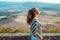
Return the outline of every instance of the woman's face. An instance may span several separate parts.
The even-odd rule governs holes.
[[[40,10],[39,12],[38,8],[36,8],[39,14],[40,14]]]
[[[37,18],[39,16],[40,12],[38,9],[38,8],[35,9],[39,12],[38,13]]]

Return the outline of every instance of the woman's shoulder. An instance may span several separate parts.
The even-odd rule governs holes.
[[[31,24],[37,23],[38,22],[37,19],[33,18],[33,21],[32,19]]]
[[[41,24],[39,20],[38,22],[38,20],[34,18],[31,23],[32,24],[42,25]]]
[[[34,20],[36,21],[38,26],[42,26],[41,22],[37,19]]]

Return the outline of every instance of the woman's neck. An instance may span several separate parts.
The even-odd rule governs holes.
[[[36,19],[37,19],[37,17],[33,17]]]

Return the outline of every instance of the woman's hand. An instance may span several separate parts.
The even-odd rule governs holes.
[[[40,40],[43,40],[43,38],[44,37],[40,36]]]
[[[40,34],[36,32],[35,35],[41,40],[43,40],[43,38]]]

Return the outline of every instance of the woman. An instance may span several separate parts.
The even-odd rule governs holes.
[[[27,22],[30,26],[30,29],[32,33],[31,40],[43,40],[43,37],[41,35],[42,30],[41,29],[41,24],[37,19],[40,13],[41,12],[37,9],[39,8],[33,8],[29,10],[28,13],[27,18]]]

